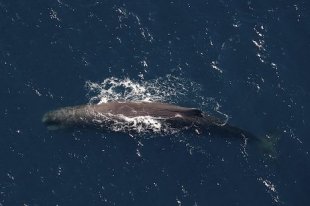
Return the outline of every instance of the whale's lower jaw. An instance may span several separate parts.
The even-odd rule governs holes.
[[[47,129],[51,131],[52,131],[63,129],[67,127],[60,125],[50,125],[46,127],[48,128]]]

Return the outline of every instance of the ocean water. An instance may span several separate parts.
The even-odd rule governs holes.
[[[103,1],[97,0],[79,1],[57,0],[38,1],[0,0],[0,205],[198,205],[310,205],[310,143],[308,132],[310,117],[309,57],[310,43],[310,8],[308,1],[251,1],[162,1]],[[260,138],[272,140],[272,146],[266,151],[252,143],[219,135],[180,133],[176,134],[136,133],[90,130],[66,130],[48,131],[41,121],[42,115],[49,110],[61,107],[89,103],[101,103],[113,100],[143,100],[167,102],[189,107],[195,107],[225,119],[230,123],[251,132]]]

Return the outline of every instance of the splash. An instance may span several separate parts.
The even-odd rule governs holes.
[[[198,84],[182,78],[171,76],[173,75],[167,75],[166,77],[162,77],[152,80],[147,81],[139,80],[134,80],[127,78],[120,79],[120,78],[113,77],[105,79],[102,83],[98,83],[87,81],[85,85],[88,91],[88,95],[90,98],[90,103],[95,103],[100,104],[112,101],[135,101],[158,102],[162,102],[177,103],[181,100],[185,100],[194,94],[197,94],[197,91],[201,91],[201,86]]]
[[[145,116],[129,117],[122,115],[113,115],[111,114],[113,120],[117,119],[117,121],[115,121],[110,125],[110,129],[113,131],[120,132],[127,132],[131,134],[133,132],[137,134],[151,134],[164,135],[171,134],[175,133],[179,131],[179,129],[175,129],[170,127],[166,124],[164,123],[164,119],[160,118],[155,118],[151,116]]]

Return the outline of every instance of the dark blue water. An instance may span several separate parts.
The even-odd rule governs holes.
[[[309,153],[310,143],[308,132],[310,117],[309,63],[310,37],[310,10],[308,1],[162,1],[70,1],[66,0],[42,1],[17,1],[0,0],[0,179],[0,205],[306,205],[310,205],[310,160]],[[93,131],[48,131],[41,122],[41,117],[47,111],[58,107],[88,103],[91,97],[85,85],[87,81],[99,83],[111,77],[146,83],[169,75],[200,85],[201,93],[189,92],[181,98],[174,96],[170,100],[183,106],[202,107],[204,99],[211,99],[219,105],[222,113],[229,115],[229,122],[250,131],[258,136],[272,135],[276,140],[271,154],[265,153],[253,144],[217,136],[187,134],[160,136]],[[176,86],[172,80],[173,89],[193,89],[188,84]],[[206,106],[211,111],[215,108]]]

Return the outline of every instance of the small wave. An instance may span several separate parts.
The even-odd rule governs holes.
[[[259,177],[258,180],[259,181],[263,183],[266,188],[267,192],[270,194],[275,205],[279,205],[283,203],[282,202],[279,197],[278,193],[274,184],[269,180],[265,179],[261,177]]]

